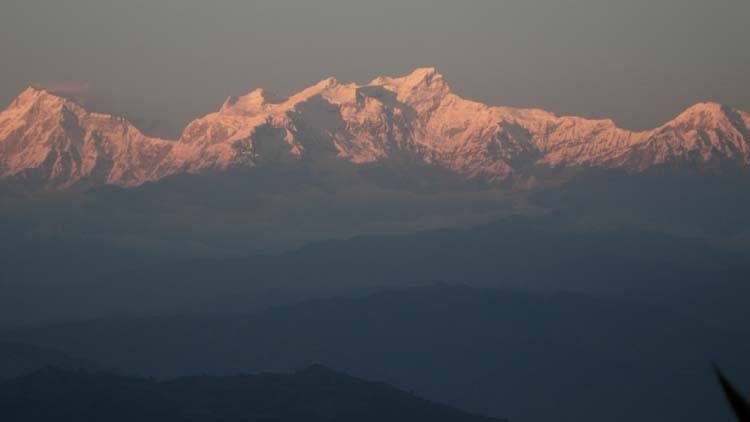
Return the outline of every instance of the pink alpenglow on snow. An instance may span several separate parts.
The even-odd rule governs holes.
[[[218,111],[190,122],[176,141],[148,137],[123,118],[86,111],[81,105],[41,89],[27,88],[0,115],[0,177],[37,177],[48,187],[62,189],[81,183],[92,185],[110,184],[131,187],[173,175],[256,165],[261,161],[299,160],[312,150],[324,151],[355,164],[371,163],[405,153],[424,163],[447,169],[465,178],[501,182],[516,174],[520,162],[550,167],[620,168],[636,172],[664,163],[726,160],[750,166],[750,113],[713,103],[697,103],[668,123],[651,130],[635,132],[616,127],[612,120],[595,120],[569,116],[559,116],[543,110],[490,106],[454,95],[443,76],[432,68],[420,68],[403,77],[379,77],[366,84],[342,83],[330,77],[285,99],[277,99],[260,88],[240,97],[229,97]]]

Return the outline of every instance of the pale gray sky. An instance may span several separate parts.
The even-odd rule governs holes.
[[[418,66],[436,66],[458,94],[492,104],[541,107],[558,113],[613,118],[618,124],[635,129],[653,126],[672,117],[687,105],[702,100],[715,100],[750,110],[750,0],[489,0],[453,1],[421,0],[0,0],[0,102],[7,105],[27,84],[45,84],[81,91],[93,108],[128,116],[145,130],[176,133],[191,118],[216,110],[226,96],[245,92],[260,86],[285,95],[331,75],[345,81],[366,81],[380,74],[403,74]]]

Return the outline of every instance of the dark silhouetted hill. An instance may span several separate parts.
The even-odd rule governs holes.
[[[428,398],[482,414],[502,415],[518,421],[589,420],[659,422],[667,420],[694,422],[719,419],[728,411],[711,372],[710,361],[720,361],[740,379],[750,378],[750,343],[745,335],[726,329],[718,329],[662,308],[571,293],[534,293],[444,285],[389,291],[360,297],[319,300],[247,315],[108,319],[50,326],[11,333],[14,340],[58,348],[71,354],[100,362],[104,367],[136,374],[169,377],[199,373],[218,374],[295,369],[315,361],[367,379],[380,380],[415,392]]]
[[[385,384],[369,382],[338,373],[318,365],[290,374],[265,374],[221,377],[198,376],[182,378],[161,382],[150,379],[134,378],[101,373],[73,372],[49,367],[17,379],[0,383],[0,419],[9,422],[39,422],[68,420],[83,421],[139,421],[144,422],[155,421],[275,421],[280,422],[315,421],[474,422],[500,420],[471,415],[453,408],[431,402]]]

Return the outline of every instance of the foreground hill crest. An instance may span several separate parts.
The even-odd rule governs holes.
[[[335,157],[359,165],[400,157],[445,169],[467,179],[494,183],[533,175],[534,168],[597,167],[641,171],[660,164],[690,164],[727,161],[746,166],[750,164],[750,113],[714,103],[697,103],[671,121],[655,129],[638,132],[617,128],[612,120],[595,120],[554,114],[541,110],[490,106],[461,98],[452,92],[444,77],[433,68],[420,68],[403,77],[379,77],[366,84],[344,83],[330,77],[283,100],[260,89],[226,100],[219,110],[190,122],[177,141],[147,137],[125,119],[88,111],[74,102],[30,86],[0,114],[0,177],[30,179],[50,188],[64,189],[78,184],[95,185],[109,184],[131,187],[177,174],[299,161],[303,158]]]
[[[0,384],[0,414],[4,421],[43,422],[55,420],[158,421],[183,421],[188,422],[211,421],[307,421],[316,422],[350,420],[371,421],[500,422],[504,419],[479,416],[426,400],[386,384],[370,382],[333,371],[322,366],[315,366],[288,374],[264,373],[253,375],[219,376],[194,376],[162,381],[97,372],[71,371],[48,367],[18,378]]]

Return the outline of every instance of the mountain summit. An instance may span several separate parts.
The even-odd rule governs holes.
[[[171,148],[172,143],[159,139],[147,137],[125,119],[109,115],[89,112],[77,103],[52,94],[45,90],[29,87],[14,100],[10,107],[0,114],[0,177],[19,176],[32,179],[51,187],[66,188],[77,183],[110,184],[125,186],[133,186],[152,180],[154,168]]]
[[[541,110],[490,106],[461,98],[452,92],[444,77],[433,68],[420,68],[403,77],[379,77],[366,84],[342,83],[330,77],[283,100],[258,89],[241,96],[228,98],[218,111],[190,122],[177,141],[146,137],[125,119],[87,111],[74,102],[32,87],[23,92],[0,116],[0,177],[14,177],[37,180],[46,187],[65,188],[78,184],[91,185],[111,184],[130,187],[177,174],[299,160],[305,157],[331,156],[359,165],[405,156],[417,162],[445,169],[463,177],[494,183],[532,175],[534,167],[597,167],[641,171],[660,164],[697,164],[718,161],[750,166],[750,113],[714,103],[697,103],[671,121],[655,129],[637,132],[620,129],[610,120],[595,120],[554,114]]]

